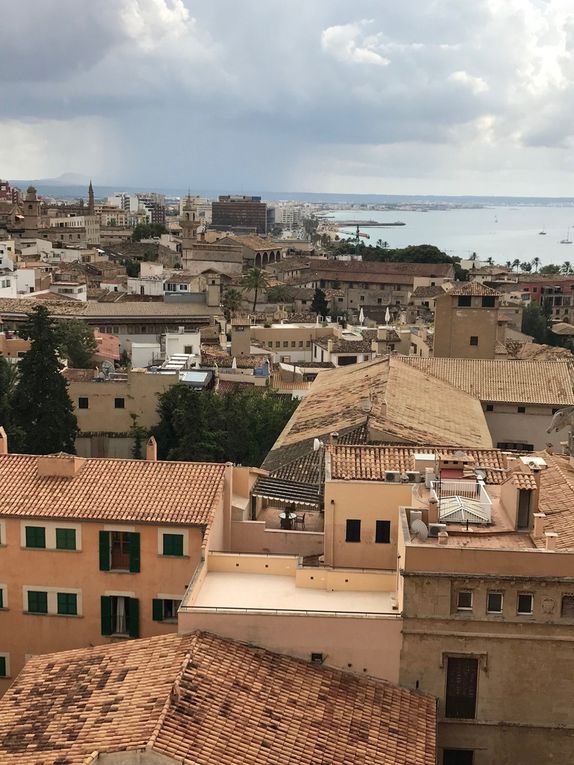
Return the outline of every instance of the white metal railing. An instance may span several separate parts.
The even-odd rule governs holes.
[[[474,481],[450,479],[446,479],[441,481],[437,480],[431,482],[430,497],[434,500],[438,502],[440,508],[440,498],[455,497],[470,499],[478,502],[480,507],[481,513],[487,523],[491,523],[492,505],[492,501],[487,492],[483,481]]]

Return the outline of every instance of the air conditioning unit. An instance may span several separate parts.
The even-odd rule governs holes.
[[[429,537],[437,538],[440,531],[446,531],[448,525],[444,523],[429,523]]]
[[[401,474],[400,471],[393,471],[387,470],[389,471],[385,471],[385,481],[388,482],[400,482],[401,478]]]
[[[422,478],[421,472],[417,471],[406,471],[406,475],[409,483],[417,483],[421,482]]]

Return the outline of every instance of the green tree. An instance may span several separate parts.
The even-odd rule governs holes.
[[[324,318],[328,315],[329,311],[328,302],[326,297],[326,293],[321,289],[318,286],[315,291],[311,306],[311,311]]]
[[[291,303],[293,299],[293,294],[291,289],[286,285],[277,285],[268,289],[267,294],[267,301],[270,303]]]
[[[18,426],[22,429],[22,451],[33,454],[44,454],[62,451],[75,454],[75,440],[78,430],[77,423],[72,404],[67,392],[67,382],[61,373],[57,355],[58,345],[57,328],[46,307],[38,304],[31,312],[21,330],[21,335],[31,340],[31,348],[19,362],[17,383],[12,400],[13,415]]]
[[[532,302],[523,309],[522,324],[521,326],[522,332],[533,337],[536,342],[541,343],[546,343],[548,336],[548,321],[537,302]]]
[[[319,220],[316,216],[310,215],[312,216],[302,219],[302,225],[308,240],[314,243],[320,238],[317,232],[319,224]]]
[[[519,265],[522,271],[527,273],[531,272],[532,268],[532,264],[529,262],[523,262]]]
[[[541,263],[541,259],[537,256],[532,259],[532,265],[535,271],[537,273]]]
[[[518,272],[520,268],[520,261],[517,257],[512,263],[512,269],[516,269]]]
[[[563,274],[570,274],[572,271],[572,265],[569,261],[565,261],[562,265],[561,270]]]
[[[242,294],[237,288],[229,288],[225,290],[222,299],[222,304],[227,322],[231,319],[232,314],[241,308],[242,300]]]
[[[242,279],[241,284],[243,292],[254,292],[253,307],[252,309],[255,313],[258,298],[260,291],[266,290],[268,288],[269,284],[267,275],[263,269],[256,267],[254,267],[249,269]]]
[[[133,441],[131,452],[131,457],[134,459],[143,459],[143,445],[148,436],[148,430],[139,424],[137,414],[131,413],[130,416],[132,420],[132,426],[130,427],[129,434]]]
[[[56,335],[58,348],[61,356],[67,359],[68,365],[73,368],[78,368],[86,369],[94,367],[94,356],[97,349],[97,344],[92,329],[82,321],[75,319],[60,320],[56,325]]]
[[[12,405],[12,399],[17,380],[17,365],[9,362],[4,358],[0,356],[0,424],[4,429],[8,436],[10,449],[15,452],[21,451],[22,436],[23,436],[21,429],[17,427],[14,417]]]
[[[140,242],[142,239],[146,239],[158,237],[167,232],[166,228],[164,224],[150,223],[144,223],[135,225],[132,235],[132,242]]]
[[[549,264],[540,268],[539,271],[540,274],[550,274],[552,275],[559,274],[561,270],[560,266],[555,264]]]

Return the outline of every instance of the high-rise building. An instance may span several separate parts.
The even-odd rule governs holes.
[[[246,232],[255,232],[264,235],[267,231],[267,205],[261,201],[261,196],[241,196],[221,195],[218,200],[212,203],[212,224],[214,228],[232,229],[240,229]]]

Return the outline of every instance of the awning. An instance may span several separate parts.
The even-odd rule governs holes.
[[[296,482],[269,477],[260,477],[253,488],[252,495],[258,497],[283,503],[294,503],[298,505],[304,505],[312,507],[320,508],[322,504],[322,498],[320,492],[320,487],[316,485]]]

